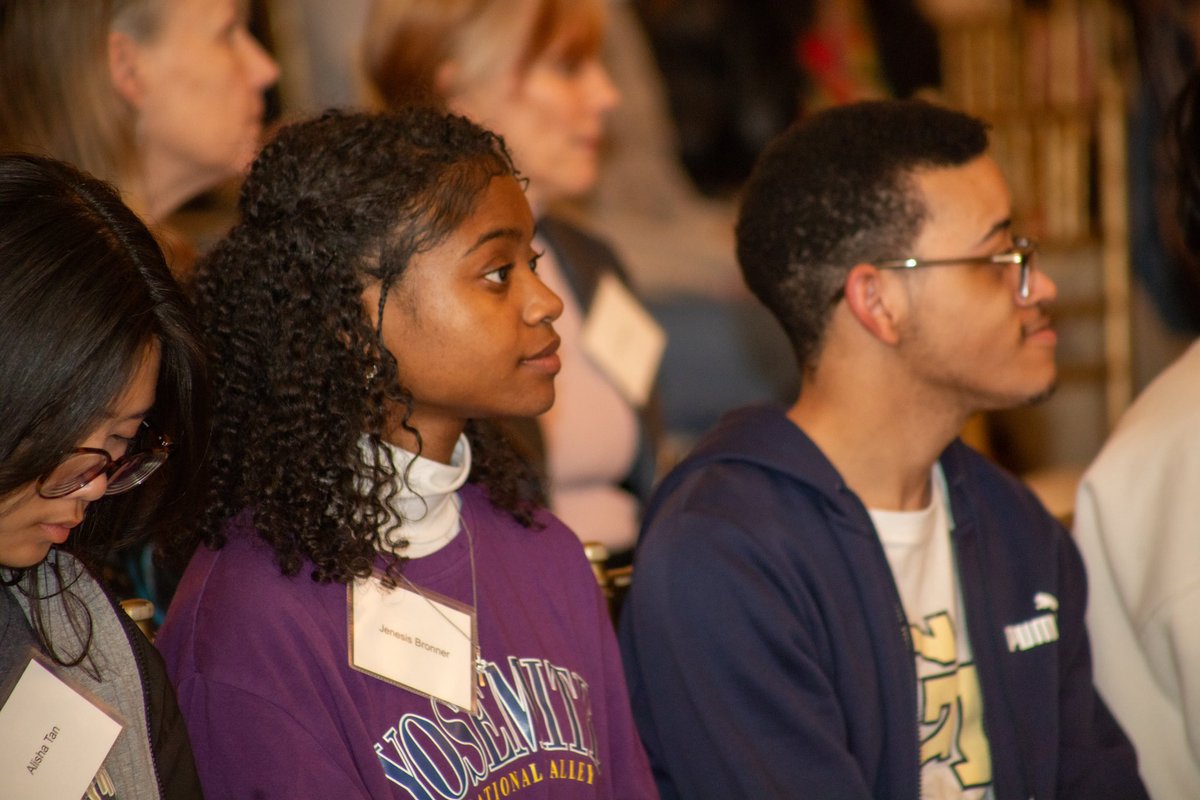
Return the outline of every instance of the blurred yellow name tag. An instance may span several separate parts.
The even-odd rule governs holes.
[[[13,800],[57,800],[82,797],[102,765],[123,726],[115,716],[66,682],[39,655],[33,655],[0,710],[0,783],[4,797]]]

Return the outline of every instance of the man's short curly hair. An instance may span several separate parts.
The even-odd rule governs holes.
[[[251,508],[258,533],[272,546],[284,574],[294,574],[310,561],[315,580],[343,582],[369,573],[375,554],[403,546],[403,525],[390,527],[387,503],[404,477],[381,442],[390,407],[412,410],[412,396],[379,334],[385,304],[414,255],[438,245],[471,214],[492,178],[517,175],[501,139],[463,118],[424,108],[411,108],[385,115],[334,113],[283,128],[254,162],[239,199],[240,220],[198,268],[198,306],[214,358],[215,429],[212,451],[212,478],[203,538],[210,548],[223,545],[222,525],[233,515]],[[472,481],[483,485],[494,503],[528,525],[543,497],[533,472],[489,425],[474,421],[467,426],[472,446]],[[376,281],[381,285],[379,308],[364,310],[363,289]]]
[[[920,232],[928,211],[911,177],[919,169],[960,166],[983,154],[988,145],[987,129],[983,122],[957,111],[919,101],[871,101],[830,109],[794,126],[774,140],[762,154],[744,190],[737,226],[737,256],[747,286],[783,325],[802,368],[810,368],[818,354],[836,296],[850,268],[859,263],[905,256]]]

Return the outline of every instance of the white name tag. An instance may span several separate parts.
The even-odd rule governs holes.
[[[582,331],[582,346],[585,352],[631,403],[638,407],[644,406],[649,398],[666,344],[666,335],[663,329],[619,280],[610,273],[601,277]]]
[[[423,595],[401,586],[388,590],[377,577],[355,581],[348,589],[350,612],[350,663],[353,668],[409,690],[474,712],[476,696],[474,689],[475,665],[476,617],[472,609],[451,599],[422,588]]]
[[[102,765],[123,726],[119,720],[55,674],[40,655],[34,654],[0,711],[0,784],[5,798],[16,800],[57,800],[82,797]]]

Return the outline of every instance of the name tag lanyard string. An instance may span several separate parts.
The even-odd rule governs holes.
[[[486,664],[481,655],[481,647],[476,636],[463,630],[452,620],[402,571],[399,576],[403,583],[417,594],[449,625],[470,643],[474,657],[474,664],[478,677],[479,686],[483,688]],[[472,534],[465,517],[460,511],[459,518],[460,524],[467,537],[472,590],[472,607],[478,615],[478,601],[476,567]]]

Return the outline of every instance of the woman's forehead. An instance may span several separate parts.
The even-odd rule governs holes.
[[[534,19],[526,51],[526,64],[549,52],[563,56],[582,56],[598,53],[602,45],[606,19],[604,5],[593,0],[538,0],[539,9]]]

